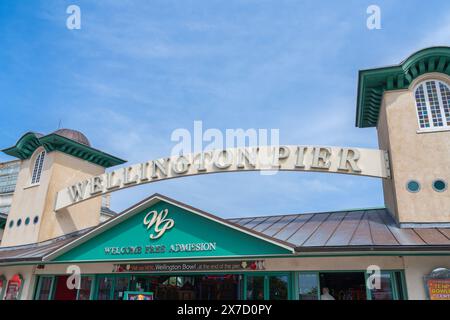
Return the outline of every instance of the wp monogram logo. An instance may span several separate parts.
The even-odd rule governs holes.
[[[167,230],[171,229],[174,225],[174,220],[169,218],[165,219],[169,213],[167,208],[158,213],[156,210],[151,211],[144,217],[143,224],[147,226],[147,230],[153,228],[153,232],[149,235],[150,239],[155,240],[161,237]]]

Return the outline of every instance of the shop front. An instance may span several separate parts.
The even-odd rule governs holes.
[[[404,239],[412,230],[394,229],[392,223],[382,224],[388,214],[382,210],[370,210],[359,212],[303,214],[296,215],[230,219],[225,220],[167,197],[155,194],[98,227],[37,245],[0,251],[7,258],[0,267],[2,299],[71,300],[128,300],[132,299],[155,300],[381,300],[424,299],[428,287],[433,288],[432,298],[443,297],[445,278],[431,278],[424,282],[425,270],[448,264],[448,254],[436,251],[443,246],[424,245],[419,252],[397,242],[387,246],[385,238],[394,231],[399,239]],[[374,273],[370,271],[373,266],[379,267],[378,284],[372,287]],[[342,244],[344,236],[349,239]]]
[[[144,274],[134,275],[130,274],[120,275],[90,275],[82,276],[80,288],[72,291],[66,287],[68,276],[43,276],[39,277],[34,299],[39,300],[123,300],[130,296],[130,293],[145,295],[153,300],[278,300],[287,300],[292,298],[290,289],[291,283],[289,274],[248,275],[240,273],[209,273],[211,274],[158,275]]]

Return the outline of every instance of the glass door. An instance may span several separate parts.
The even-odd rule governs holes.
[[[288,300],[290,296],[290,279],[288,274],[267,274],[263,275],[246,275],[246,289],[245,296],[246,300]]]
[[[265,276],[247,276],[246,289],[246,300],[264,300],[265,298]]]
[[[268,277],[269,295],[269,300],[288,300],[289,298],[289,276],[286,274],[282,274],[280,275],[272,275]]]

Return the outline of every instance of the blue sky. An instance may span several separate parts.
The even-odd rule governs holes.
[[[376,130],[354,128],[357,75],[359,69],[396,64],[418,49],[435,45],[450,45],[450,1],[321,1],[208,0],[188,1],[26,1],[4,0],[0,2],[0,109],[0,148],[10,147],[26,131],[49,133],[57,129],[61,120],[62,126],[79,130],[87,135],[93,146],[135,163],[169,155],[174,144],[170,139],[172,131],[178,128],[192,129],[194,120],[201,120],[205,129],[262,128],[279,128],[281,144],[315,144],[377,148]],[[113,209],[122,210],[156,191],[223,217],[326,211],[379,206],[383,205],[381,181],[373,178],[311,173],[280,173],[274,176],[263,176],[256,173],[232,173],[184,178],[151,184],[113,193]],[[368,30],[366,9],[371,3],[381,7],[382,30]],[[81,7],[81,30],[68,30],[66,9],[71,3]],[[12,159],[2,153],[0,161]]]

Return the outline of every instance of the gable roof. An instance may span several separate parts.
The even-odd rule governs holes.
[[[361,252],[389,252],[439,251],[450,252],[450,228],[399,228],[386,209],[380,209],[367,209],[343,211],[281,215],[235,218],[227,220],[214,216],[214,218],[251,233],[293,248],[298,252],[333,252],[337,253],[350,251]],[[49,261],[49,257],[65,247],[75,244],[78,239],[124,214],[133,208],[156,196],[191,210],[195,208],[161,195],[156,194],[125,210],[115,218],[109,220],[94,228],[89,228],[40,243],[10,247],[0,247],[0,263],[4,264],[20,262],[29,262],[40,263],[44,261]],[[194,209],[206,215],[212,215],[198,209]]]
[[[230,221],[224,219],[170,198],[159,194],[155,194],[125,210],[119,215],[92,229],[85,234],[62,246],[53,252],[43,257],[43,261],[50,261],[106,231],[116,226],[136,214],[142,211],[143,208],[149,207],[161,201],[165,202],[186,210],[192,213],[225,226],[272,244],[294,253],[294,246],[291,244],[282,240],[270,237],[264,234],[230,222]]]

